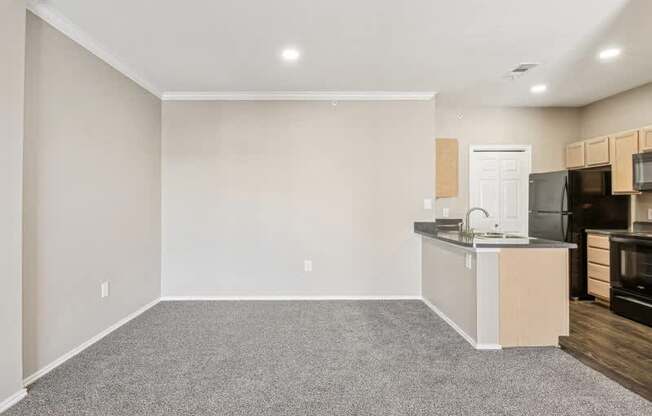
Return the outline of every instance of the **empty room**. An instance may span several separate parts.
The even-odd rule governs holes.
[[[651,416],[652,410],[652,0],[416,0],[405,2],[382,0],[186,0],[0,0],[0,412],[2,416],[271,415],[552,415]]]

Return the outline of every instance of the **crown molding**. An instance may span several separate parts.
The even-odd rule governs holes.
[[[87,33],[68,19],[51,5],[47,0],[27,0],[27,9],[75,42],[154,95],[165,101],[429,101],[435,97],[436,92],[428,91],[405,92],[383,91],[226,91],[222,92],[202,91],[172,91],[164,92],[140,73],[111,52],[107,48],[96,41]]]
[[[161,97],[163,101],[405,101],[409,100],[414,101],[427,101],[432,100],[435,96],[437,92],[398,92],[376,91],[266,91],[236,91],[232,92],[164,92]]]
[[[148,80],[141,74],[112,53],[105,47],[97,42],[93,38],[55,9],[45,0],[27,0],[27,9],[62,33],[130,79],[157,97],[161,98],[161,90]]]

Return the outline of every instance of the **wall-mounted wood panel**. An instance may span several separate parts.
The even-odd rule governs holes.
[[[458,169],[459,151],[457,139],[436,138],[435,143],[436,143],[435,150],[436,153],[435,174],[436,181],[435,194],[436,198],[454,197],[458,196]]]
[[[557,346],[559,336],[567,336],[569,332],[569,297],[568,250],[556,249],[535,249],[518,248],[514,249],[500,249],[500,343],[502,347],[533,346]]]

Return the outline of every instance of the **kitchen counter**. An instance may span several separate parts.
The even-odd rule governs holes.
[[[482,238],[466,236],[456,231],[444,230],[437,230],[434,222],[414,222],[414,232],[423,236],[439,240],[460,246],[474,249],[475,248],[561,248],[572,249],[577,248],[576,244],[530,237],[503,239]]]
[[[422,293],[425,303],[476,349],[498,349],[506,347],[539,346],[556,346],[560,336],[568,335],[569,279],[569,249],[576,248],[575,244],[531,238],[518,238],[516,243],[510,238],[501,238],[496,241],[491,238],[470,238],[452,230],[443,231],[435,229],[435,223],[416,222],[413,230],[422,237],[421,267]]]

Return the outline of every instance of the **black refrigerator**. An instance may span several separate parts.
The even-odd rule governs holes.
[[[630,197],[626,195],[612,195],[611,190],[611,172],[609,167],[531,174],[529,182],[529,236],[577,244],[578,248],[570,251],[570,297],[578,299],[592,298],[587,294],[586,262],[586,229],[628,229]]]

